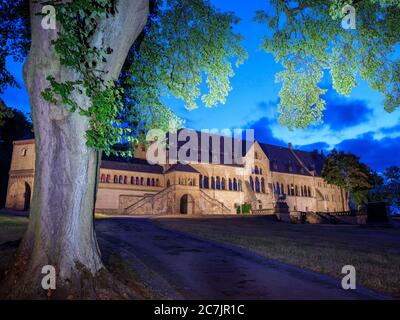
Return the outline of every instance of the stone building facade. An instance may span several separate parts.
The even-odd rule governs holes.
[[[241,165],[189,162],[184,164],[178,163],[171,164],[168,158],[164,165],[150,164],[146,161],[146,149],[136,148],[135,157],[128,162],[116,161],[101,161],[100,178],[96,206],[97,212],[132,215],[157,214],[235,214],[240,204],[250,203],[253,212],[266,213],[273,212],[275,203],[279,198],[285,200],[291,212],[340,212],[349,210],[348,198],[345,192],[337,187],[326,183],[321,176],[323,161],[321,156],[316,152],[306,152],[287,147],[264,144],[254,141],[242,155]],[[16,210],[28,210],[34,185],[34,171],[35,155],[34,140],[15,141],[7,196],[6,208]]]

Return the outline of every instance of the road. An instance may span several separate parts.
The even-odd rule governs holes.
[[[156,225],[151,219],[143,218],[115,218],[100,219],[96,223],[98,238],[102,251],[118,253],[122,257],[140,273],[150,275],[154,285],[159,286],[164,298],[179,299],[354,299],[378,299],[386,297],[358,286],[356,290],[343,290],[339,280],[274,261],[235,247],[197,238],[177,232],[164,229]]]

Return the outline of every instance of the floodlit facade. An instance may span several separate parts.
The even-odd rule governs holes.
[[[291,212],[341,212],[349,210],[348,198],[345,192],[336,186],[327,184],[321,176],[323,161],[321,154],[296,150],[290,146],[282,147],[254,142],[248,144],[242,155],[241,164],[212,163],[212,159],[207,163],[192,161],[184,164],[171,160],[167,152],[166,163],[151,165],[146,160],[146,149],[142,147],[136,148],[135,157],[128,162],[118,161],[102,161],[96,207],[97,212],[132,215],[157,214],[235,214],[240,204],[251,203],[253,213],[273,213],[276,200],[284,198]],[[6,204],[6,208],[16,210],[29,210],[34,182],[35,145],[33,140],[14,141],[14,146]]]

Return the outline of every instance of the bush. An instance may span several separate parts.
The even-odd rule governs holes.
[[[244,203],[246,204],[242,204],[242,205],[237,207],[237,214],[249,214],[251,211],[252,207],[250,203]]]

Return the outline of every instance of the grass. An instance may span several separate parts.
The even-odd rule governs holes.
[[[100,213],[95,213],[95,219],[102,219],[109,218],[110,216],[106,214]]]
[[[22,237],[27,227],[28,219],[24,217],[16,217],[4,216],[0,216],[0,245],[6,242],[15,241]]]
[[[272,221],[269,217],[236,216],[232,217],[212,217],[178,218],[172,217],[158,218],[154,221],[163,227],[193,234],[197,236],[231,244],[247,249],[263,256],[303,268],[329,275],[336,278],[342,278],[341,270],[344,265],[353,265],[357,272],[357,283],[381,292],[400,297],[400,229],[372,229],[350,226],[302,225],[294,225]]]
[[[0,214],[0,270],[4,270],[8,263],[12,257],[18,245],[18,242],[22,237],[27,227],[28,219],[23,217],[17,217],[1,216]]]
[[[27,226],[28,218],[23,217],[7,216],[0,215],[0,272],[5,268],[15,252],[18,246],[19,241],[23,236]],[[111,254],[107,260],[107,268],[113,276],[136,293],[139,299],[159,299],[160,296],[144,283],[135,270],[128,265],[119,255]],[[96,214],[96,219],[101,219],[109,217],[103,214]]]

